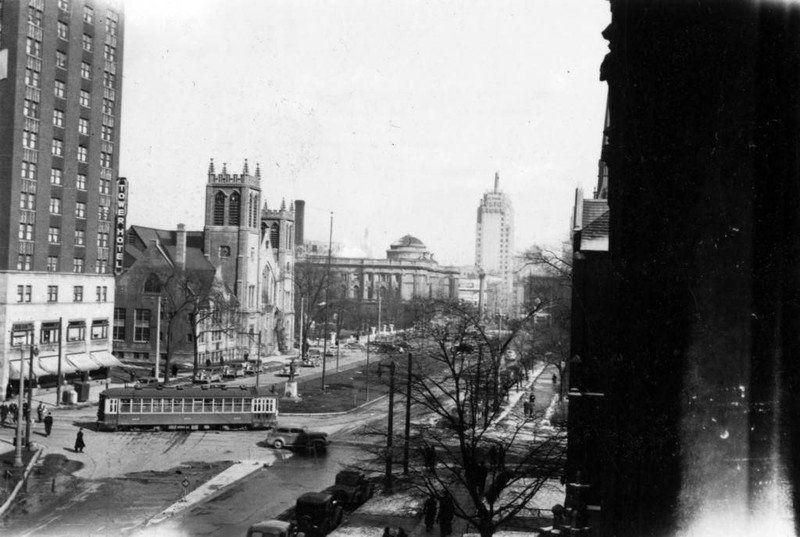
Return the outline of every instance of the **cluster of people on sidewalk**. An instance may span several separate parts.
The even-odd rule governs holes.
[[[426,531],[431,531],[435,523],[439,523],[441,537],[446,537],[452,533],[452,523],[455,513],[455,504],[450,492],[445,492],[440,501],[434,495],[430,495],[423,505],[423,512]]]
[[[19,412],[20,408],[16,403],[5,401],[0,404],[0,427],[5,427],[7,422],[17,424],[19,417]],[[40,402],[36,409],[38,423],[43,423],[45,430],[45,436],[50,436],[52,429],[53,421],[53,417],[50,411],[46,409],[44,403]],[[30,420],[30,409],[28,403],[25,401],[22,406],[22,421],[26,422]]]

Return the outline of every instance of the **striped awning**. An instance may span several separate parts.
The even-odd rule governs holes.
[[[91,359],[97,363],[98,363],[100,367],[122,367],[123,365],[111,352],[105,351],[98,351],[94,352],[91,352]]]
[[[74,354],[70,354],[66,355],[66,361],[72,365],[76,371],[91,371],[100,368],[99,364],[92,360],[88,354],[84,353],[78,353]]]
[[[29,358],[22,361],[19,359],[13,359],[9,361],[10,379],[20,379],[20,366],[22,369],[22,374],[24,378],[28,378],[30,369],[29,365],[30,361]],[[33,368],[33,374],[37,377],[49,375],[50,373],[41,368],[38,362],[38,360],[34,359]]]
[[[53,356],[41,356],[38,358],[40,367],[49,374],[54,375],[58,375],[58,364],[59,358],[57,354]],[[63,358],[61,361],[61,375],[74,372],[77,370],[73,365]]]

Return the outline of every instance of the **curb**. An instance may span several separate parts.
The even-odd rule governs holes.
[[[0,508],[0,517],[2,517],[11,506],[16,498],[16,497],[29,475],[35,465],[38,461],[45,448],[41,447],[36,452],[29,462],[24,472],[22,477],[18,482],[10,494],[6,501]]]
[[[386,394],[348,410],[339,412],[317,413],[285,413],[281,412],[278,416],[301,417],[326,416],[335,416],[346,415],[352,412],[354,412],[373,404],[380,402],[389,397],[388,394]]]

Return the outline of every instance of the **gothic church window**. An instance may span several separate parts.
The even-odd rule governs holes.
[[[240,197],[238,193],[234,192],[230,197],[229,206],[229,214],[228,225],[235,226],[240,225],[240,207],[241,209]]]
[[[270,229],[270,239],[271,247],[275,249],[279,248],[279,228],[277,223],[273,223]]]
[[[213,221],[213,225],[224,225],[225,203],[225,196],[222,192],[218,192],[215,196],[214,205]]]

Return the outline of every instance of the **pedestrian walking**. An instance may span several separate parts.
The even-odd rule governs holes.
[[[18,414],[19,408],[16,403],[12,402],[9,406],[9,412],[12,418],[12,421],[16,424],[18,420]]]
[[[26,423],[29,421],[30,411],[29,407],[27,402],[24,402],[22,407],[23,411],[23,419]]]
[[[531,414],[531,406],[529,402],[528,401],[524,401],[523,406],[524,411],[524,415],[527,419]]]
[[[45,406],[41,400],[39,404],[37,407],[37,420],[40,424],[43,420],[43,419],[45,412]]]
[[[5,401],[0,406],[0,426],[5,427],[5,424],[8,416],[9,408]]]
[[[534,393],[532,391],[529,396],[529,402],[532,408],[534,408],[536,398]]]
[[[495,470],[497,466],[498,455],[497,446],[493,443],[488,452],[490,468],[493,470]]]
[[[423,511],[426,531],[431,531],[436,520],[437,508],[437,501],[435,497],[431,494],[425,502],[423,507]]]
[[[49,437],[51,433],[53,422],[53,417],[49,410],[47,412],[43,420],[45,429],[45,435]]]
[[[475,473],[475,477],[477,486],[477,490],[480,497],[483,497],[485,488],[486,481],[488,474],[488,469],[486,465],[485,461],[481,461],[479,465],[476,468]]]
[[[453,500],[449,492],[447,492],[442,500],[441,499],[438,517],[438,521],[440,526],[440,533],[441,537],[446,537],[452,533],[452,520],[454,515],[455,509]]]
[[[80,428],[77,434],[74,448],[75,452],[82,453],[85,447],[83,428]]]
[[[555,374],[553,374],[552,377],[552,383],[553,385],[557,384],[558,380],[558,376]]]

